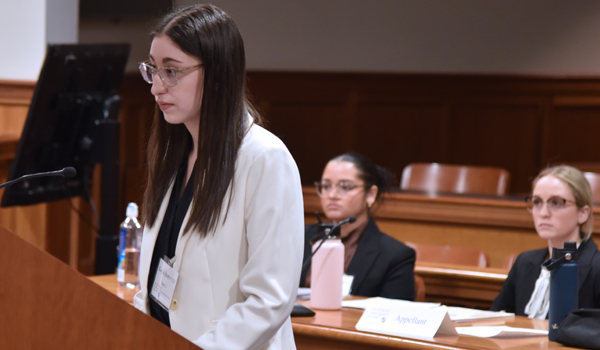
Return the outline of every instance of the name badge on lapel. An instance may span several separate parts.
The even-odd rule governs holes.
[[[150,296],[164,309],[168,312],[170,310],[173,297],[179,274],[172,266],[175,261],[175,256],[172,260],[164,256],[159,262]]]

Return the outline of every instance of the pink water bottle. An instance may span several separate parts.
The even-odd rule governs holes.
[[[337,310],[341,309],[342,293],[342,287],[344,268],[344,256],[345,252],[343,244],[339,238],[327,239],[312,258],[311,269],[311,306],[316,309],[331,310]],[[313,244],[313,252],[318,245],[320,242]]]

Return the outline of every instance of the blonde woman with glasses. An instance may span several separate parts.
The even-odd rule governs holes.
[[[551,257],[552,248],[563,248],[565,241],[576,242],[578,246],[579,284],[579,308],[600,308],[600,255],[596,244],[591,238],[593,226],[591,187],[580,170],[564,165],[545,169],[533,180],[533,193],[527,200],[527,208],[531,212],[536,230],[541,239],[546,241],[548,246],[542,249],[524,252],[518,256],[499,294],[493,303],[492,310],[503,310],[531,318],[547,319],[549,308],[549,271],[541,267],[542,263]]]
[[[315,184],[320,197],[323,210],[329,220],[338,223],[352,216],[357,217],[355,222],[341,226],[341,238],[345,248],[345,260],[344,264],[345,274],[353,276],[350,294],[369,297],[379,296],[398,299],[413,300],[415,296],[414,275],[415,251],[379,230],[372,216],[372,206],[382,200],[381,194],[386,191],[390,175],[388,171],[378,166],[359,153],[351,152],[335,157],[327,163],[320,181]],[[304,258],[309,259],[312,249],[311,240],[319,234],[319,226],[306,224]],[[310,287],[310,264],[302,272],[300,286]]]

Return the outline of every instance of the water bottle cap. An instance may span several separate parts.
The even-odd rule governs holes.
[[[126,211],[126,216],[128,217],[137,218],[138,216],[138,207],[136,203],[132,202],[128,204]]]
[[[552,253],[551,258],[544,262],[542,266],[546,267],[550,271],[568,262],[576,262],[578,258],[577,247],[576,242],[564,242],[564,248],[560,248],[552,247]]]

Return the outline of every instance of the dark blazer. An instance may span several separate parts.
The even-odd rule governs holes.
[[[541,264],[547,259],[548,253],[548,248],[544,248],[538,250],[528,251],[523,253],[518,256],[499,294],[494,301],[491,310],[497,311],[502,310],[509,312],[513,312],[517,315],[525,316],[524,309],[530,299],[535,287],[535,283],[540,274]],[[600,308],[600,253],[595,242],[590,238],[589,240],[582,242],[578,250],[579,255],[578,262],[579,279],[578,283],[579,297],[579,308]]]
[[[385,234],[380,231],[374,221],[370,220],[363,235],[360,239],[354,256],[345,274],[355,276],[351,288],[351,295],[371,297],[378,296],[397,299],[414,300],[415,295],[414,276],[415,253],[413,249]],[[304,259],[311,255],[312,247],[309,241],[318,233],[316,225],[305,225],[305,242]],[[303,286],[310,263],[301,274],[300,286]]]

